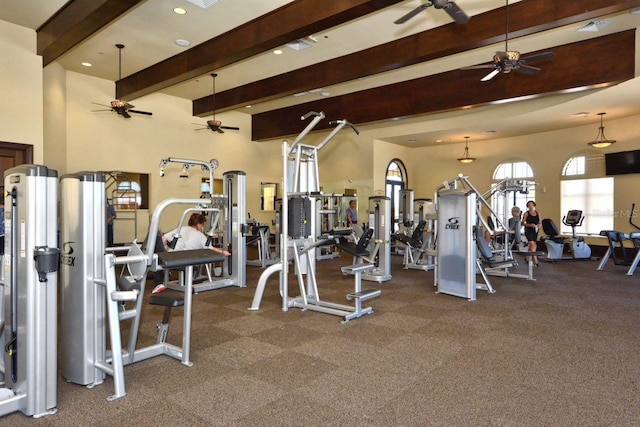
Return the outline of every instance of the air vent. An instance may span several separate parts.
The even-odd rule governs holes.
[[[187,0],[188,2],[193,4],[203,9],[207,9],[211,7],[220,0]]]
[[[298,51],[306,49],[311,47],[311,44],[306,42],[306,41],[299,39],[300,40],[296,40],[289,43],[287,43],[287,46],[292,49]]]
[[[582,32],[597,32],[607,27],[611,24],[612,20],[595,20],[597,21],[592,21],[579,28],[577,31]]]

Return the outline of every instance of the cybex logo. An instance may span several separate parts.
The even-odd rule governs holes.
[[[459,223],[459,217],[452,217],[448,219],[446,225],[445,224],[445,229],[458,230],[460,226]]]
[[[64,242],[62,246],[62,252],[60,261],[62,265],[67,265],[72,267],[75,266],[75,262],[76,256],[70,256],[74,253],[74,249],[72,244],[76,242]]]

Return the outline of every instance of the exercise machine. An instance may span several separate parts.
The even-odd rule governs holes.
[[[60,219],[61,265],[59,276],[61,289],[60,295],[61,363],[62,376],[69,382],[91,386],[102,383],[104,379],[104,373],[95,367],[85,356],[85,351],[100,354],[106,352],[106,335],[95,330],[99,327],[99,319],[104,319],[106,315],[106,297],[104,291],[95,286],[94,279],[105,277],[104,266],[104,257],[106,240],[105,231],[105,181],[110,177],[99,172],[80,172],[61,176],[59,188],[61,197],[60,209],[63,214]]]
[[[572,228],[572,237],[560,236],[556,224],[550,219],[542,219],[542,227],[545,234],[540,240],[544,242],[547,248],[547,254],[546,259],[552,261],[568,260],[591,259],[591,250],[583,237],[578,237],[575,228],[581,226],[584,219],[581,210],[570,210],[562,219],[562,223]],[[569,244],[569,251],[570,257],[563,257],[564,246]]]
[[[632,276],[640,261],[640,231],[633,231],[628,234],[614,230],[602,230],[599,235],[607,237],[608,243],[608,248],[598,265],[597,270],[602,270],[611,256],[615,265],[630,266],[626,274]],[[635,215],[635,204],[633,202],[629,216],[629,223],[635,230],[640,230],[640,226],[634,223],[633,219]],[[627,255],[627,250],[631,248],[625,248],[625,242],[630,242],[636,253],[632,261]]]
[[[435,247],[435,235],[434,228],[437,217],[432,199],[414,199],[413,208],[413,220],[414,228],[410,235],[402,233],[393,234],[392,239],[400,242],[405,245],[403,256],[403,267],[406,269],[414,269],[427,271],[435,269],[435,258],[437,254]]]
[[[57,172],[40,165],[20,165],[6,171],[4,179],[5,196],[5,243],[3,261],[3,280],[0,294],[3,298],[0,307],[0,340],[3,352],[1,371],[2,385],[0,389],[0,417],[18,411],[35,418],[57,413],[57,272],[60,261],[60,254],[57,243]]]
[[[208,234],[212,243],[215,234],[219,231],[222,236],[222,248],[231,253],[223,264],[220,277],[211,274],[211,266],[203,265],[206,271],[206,275],[197,277],[193,285],[194,292],[198,293],[230,286],[246,287],[246,234],[248,228],[244,221],[246,217],[246,174],[242,171],[228,171],[223,173],[223,195],[215,195],[211,189],[208,197],[203,198],[191,208],[185,210],[178,224],[178,232],[176,237],[179,238],[180,228],[184,226],[191,212],[207,212],[211,217]],[[218,165],[212,160],[211,164],[195,160],[175,159],[171,160],[188,164],[200,164],[203,170],[208,170],[213,180],[213,170]],[[185,291],[185,284],[181,281],[167,283],[167,287],[174,290]]]
[[[371,308],[363,308],[360,302],[379,295],[379,292],[361,289],[361,276],[364,272],[374,268],[374,264],[355,265],[341,271],[346,274],[353,274],[355,279],[354,292],[347,296],[347,300],[354,300],[354,306],[325,301],[320,298],[315,270],[316,264],[316,248],[336,239],[343,234],[345,230],[335,230],[330,234],[320,236],[316,210],[318,205],[315,201],[319,196],[318,152],[345,126],[349,126],[358,134],[356,127],[344,119],[331,122],[336,127],[316,146],[301,144],[304,137],[325,117],[324,113],[310,112],[300,119],[314,118],[297,137],[291,145],[285,140],[282,145],[283,171],[283,193],[281,218],[280,261],[264,270],[258,282],[250,310],[258,310],[268,278],[275,273],[279,273],[279,288],[282,299],[282,310],[287,311],[291,308],[297,308],[339,316],[346,322],[372,312]],[[293,297],[289,295],[289,261],[293,262],[299,289],[299,296]]]
[[[374,268],[362,273],[362,279],[379,283],[391,280],[391,262],[390,258],[391,252],[391,237],[392,219],[390,207],[391,203],[390,197],[382,196],[373,196],[369,198],[369,207],[368,211],[369,219],[369,226],[373,228],[373,248],[371,256],[375,264]]]
[[[124,366],[161,355],[165,355],[178,360],[185,366],[193,366],[190,357],[191,321],[194,268],[201,265],[224,262],[226,257],[208,249],[185,251],[155,253],[160,217],[168,206],[189,204],[216,214],[216,208],[208,207],[215,202],[211,199],[167,199],[158,204],[152,215],[145,248],[134,241],[122,257],[110,252],[104,254],[104,182],[98,173],[67,174],[61,178],[61,211],[65,213],[61,226],[61,238],[63,251],[60,275],[62,284],[61,312],[63,353],[62,373],[66,380],[90,388],[102,383],[106,375],[113,376],[114,393],[106,399],[112,401],[126,396]],[[149,297],[149,304],[165,307],[163,318],[158,324],[156,343],[141,348],[137,347],[147,271],[179,269],[185,293],[167,292]],[[167,342],[170,312],[175,307],[182,307],[183,311],[181,341],[180,345]],[[124,347],[121,334],[121,322],[130,322],[129,337]],[[55,319],[51,324],[56,327]]]
[[[436,190],[437,212],[437,237],[438,241],[436,277],[437,293],[446,294],[468,299],[470,301],[476,301],[476,289],[479,288],[494,292],[489,283],[485,286],[476,282],[476,247],[474,230],[476,225],[477,214],[476,199],[477,193],[470,188],[457,188],[458,183],[468,184],[466,177],[460,176],[458,178],[443,185]]]
[[[465,298],[471,301],[476,300],[476,290],[484,290],[491,294],[495,292],[489,280],[489,275],[499,275],[507,277],[519,277],[508,270],[519,265],[509,251],[500,256],[495,256],[484,239],[484,231],[488,226],[480,212],[482,207],[486,208],[494,217],[498,217],[489,204],[465,176],[461,174],[454,179],[445,182],[435,190],[434,197],[437,208],[437,259],[434,277],[437,292]],[[476,276],[480,272],[484,282],[476,282]]]

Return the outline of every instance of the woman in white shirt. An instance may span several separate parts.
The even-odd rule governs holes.
[[[175,229],[164,234],[162,238],[167,250],[179,251],[199,249],[203,249],[207,248],[227,256],[231,255],[228,251],[212,246],[207,246],[207,237],[203,232],[206,220],[205,216],[199,213],[193,213],[189,219],[188,226],[182,227],[180,229],[180,235],[173,249],[169,248],[169,243],[175,239],[179,229]]]

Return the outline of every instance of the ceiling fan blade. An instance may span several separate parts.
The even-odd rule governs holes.
[[[535,67],[521,64],[514,70],[527,74],[532,75],[536,75],[540,72],[540,68]]]
[[[221,129],[234,130],[240,130],[239,127],[223,126],[218,127]]]
[[[131,117],[126,110],[116,110],[116,112],[120,115],[121,115],[125,118],[131,118]]]
[[[394,24],[402,24],[406,22],[421,12],[422,11],[433,5],[432,4],[428,2],[426,3],[421,5],[411,11],[395,21],[394,20]]]
[[[215,129],[218,133],[224,133],[224,132],[221,128],[217,127],[219,128]]]
[[[500,68],[495,68],[495,69],[481,79],[481,81],[485,82],[490,80],[498,74],[501,70]]]
[[[93,102],[90,103],[97,105],[111,109],[111,106],[109,105]]]
[[[481,69],[492,69],[496,67],[496,65],[494,64],[480,64],[482,65],[477,65],[464,67],[460,68],[460,70],[464,70]]]
[[[458,24],[463,24],[469,21],[469,16],[457,6],[457,4],[451,1],[448,1],[443,8],[454,20]]]
[[[521,63],[527,63],[536,61],[540,61],[549,59],[553,59],[556,55],[552,52],[547,52],[543,53],[520,58]]]
[[[134,113],[138,114],[147,115],[151,116],[153,113],[151,112],[136,110],[128,109],[127,111],[130,113]]]

